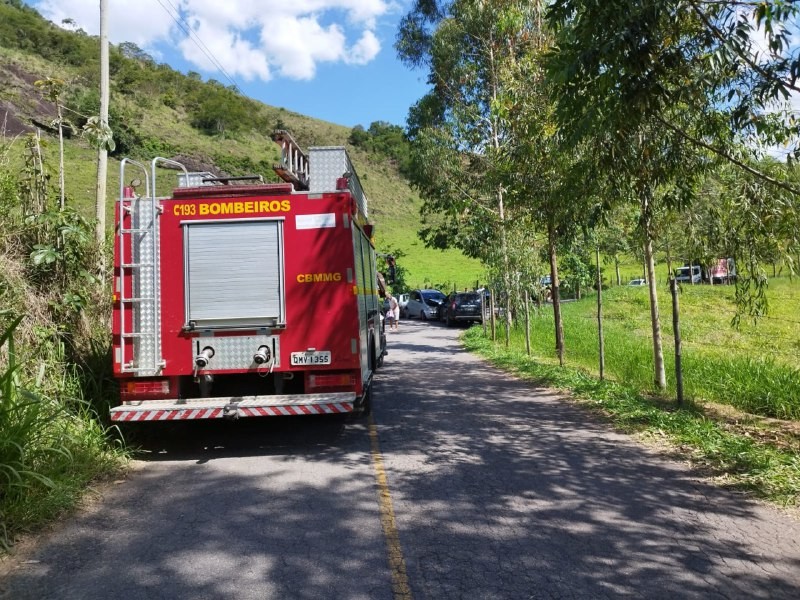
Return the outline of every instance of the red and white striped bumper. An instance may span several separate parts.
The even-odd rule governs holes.
[[[148,400],[126,402],[110,410],[112,421],[130,422],[183,420],[248,417],[335,414],[353,412],[356,396],[351,392],[336,393],[270,396],[223,397],[187,400],[183,401],[171,400]]]

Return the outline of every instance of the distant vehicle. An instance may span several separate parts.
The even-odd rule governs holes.
[[[697,265],[687,266],[689,265],[675,269],[675,280],[680,283],[691,283],[698,284],[702,282],[702,271],[701,266]]]
[[[637,278],[639,279],[634,279],[629,282],[627,286],[646,286],[647,284],[647,280],[642,278]]]
[[[545,302],[552,302],[552,282],[551,275],[545,275],[540,278],[539,282],[540,288],[540,292],[535,292],[535,297],[537,297],[538,301]]]
[[[737,276],[736,271],[735,262],[733,258],[719,258],[710,271],[710,279],[713,284],[723,284],[735,281]]]
[[[440,305],[445,301],[446,297],[440,290],[432,289],[421,289],[410,292],[408,301],[406,305],[406,315],[410,318],[419,318],[423,320],[433,319],[437,318]]]
[[[409,299],[409,293],[400,294],[397,298],[400,310],[400,314],[401,318],[405,318],[407,316],[406,309]]]
[[[458,322],[481,322],[481,295],[477,292],[452,292],[448,296],[441,309],[440,318],[449,327]]]

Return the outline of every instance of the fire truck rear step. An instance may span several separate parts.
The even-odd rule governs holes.
[[[158,400],[129,401],[111,409],[111,418],[115,421],[149,421],[270,416],[285,416],[319,414],[336,414],[353,412],[356,399],[354,391],[318,394],[235,396],[180,400],[176,399]]]

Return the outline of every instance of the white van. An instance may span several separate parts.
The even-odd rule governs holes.
[[[685,266],[675,269],[675,278],[677,282],[682,283],[695,283],[693,284],[701,283],[702,277],[701,266],[697,265],[690,266]]]

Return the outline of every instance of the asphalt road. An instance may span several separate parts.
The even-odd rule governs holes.
[[[374,426],[365,420],[306,417],[162,427],[152,435],[144,461],[128,480],[107,490],[101,502],[55,529],[0,584],[0,597],[7,599],[318,599],[731,598],[800,598],[800,523],[785,514],[699,480],[686,466],[657,454],[553,393],[505,376],[459,348],[456,330],[405,320],[399,332],[389,334],[390,353],[377,378],[374,396]]]

